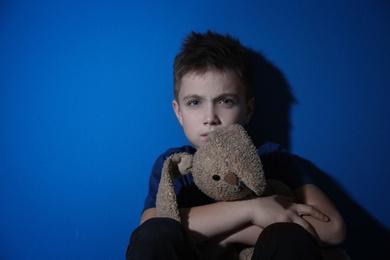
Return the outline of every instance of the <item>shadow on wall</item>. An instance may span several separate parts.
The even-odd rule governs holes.
[[[272,64],[261,55],[249,49],[253,64],[253,78],[255,89],[256,109],[250,124],[248,125],[247,130],[258,148],[262,143],[269,141],[280,143],[284,147],[290,149],[289,137],[290,127],[290,109],[295,100],[290,90],[290,86],[281,71]],[[331,200],[340,211],[344,218],[347,226],[347,237],[342,246],[345,249],[352,259],[375,259],[381,256],[390,256],[390,233],[388,229],[376,220],[347,194],[324,172],[310,162],[303,158],[297,157],[312,178]]]
[[[289,119],[290,115],[290,107],[296,101],[290,92],[289,86],[283,74],[272,64],[261,55],[253,50],[249,50],[253,68],[253,78],[255,102],[255,110],[252,118],[247,128],[248,132],[251,136],[256,146],[259,146],[264,143],[272,141],[281,144],[284,148],[289,149],[290,147],[289,141],[290,123]]]

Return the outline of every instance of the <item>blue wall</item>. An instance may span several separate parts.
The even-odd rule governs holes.
[[[3,0],[0,4],[0,259],[123,259],[131,231],[137,226],[147,188],[148,175],[156,157],[168,147],[183,145],[186,141],[171,109],[172,63],[184,35],[191,30],[204,31],[209,28],[235,35],[256,53],[263,53],[273,71],[270,81],[279,84],[281,100],[277,89],[271,93],[283,110],[258,102],[258,108],[268,108],[262,138],[280,142],[302,158],[345,216],[350,234],[345,245],[356,260],[388,247],[390,225],[389,190],[390,106],[390,4],[386,1],[255,1],[159,1],[51,1]]]

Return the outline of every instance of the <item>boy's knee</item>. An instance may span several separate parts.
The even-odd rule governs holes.
[[[301,226],[295,223],[286,223],[276,223],[271,225],[264,229],[259,237],[258,241],[259,243],[272,244],[280,248],[289,248],[293,247],[297,249],[301,247],[304,248],[308,248],[310,247],[314,249],[318,248],[318,244],[314,236]]]
[[[255,247],[254,255],[252,259],[321,259],[319,248],[316,240],[313,235],[312,235],[300,225],[293,223],[275,223],[265,228],[260,235]]]
[[[130,238],[130,242],[137,240],[144,241],[145,243],[156,242],[158,243],[170,241],[174,241],[183,236],[185,236],[185,229],[180,223],[175,220],[168,218],[151,218],[138,227],[133,233]]]
[[[168,260],[170,255],[180,254],[182,250],[189,250],[190,246],[191,246],[185,229],[182,224],[175,220],[168,218],[153,218],[146,221],[133,232],[130,238],[130,242],[126,253],[127,259],[161,259],[162,254],[166,255]],[[178,258],[172,257],[170,259],[176,259]]]
[[[271,237],[275,237],[281,240],[290,239],[304,238],[313,239],[315,238],[305,229],[301,226],[295,223],[283,222],[281,223],[275,223],[269,226],[265,229],[263,231],[261,235],[267,237],[267,238]]]

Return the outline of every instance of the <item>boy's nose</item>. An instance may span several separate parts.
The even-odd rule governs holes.
[[[215,108],[209,108],[204,118],[204,124],[207,125],[207,124],[211,125],[215,125],[220,123],[219,119],[214,109]]]

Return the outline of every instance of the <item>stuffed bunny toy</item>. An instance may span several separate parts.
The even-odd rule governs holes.
[[[292,192],[284,185],[280,182],[270,180],[267,186],[262,165],[256,149],[252,141],[245,130],[241,125],[234,125],[214,131],[209,134],[209,142],[197,150],[194,156],[186,153],[180,153],[174,154],[166,159],[163,168],[156,201],[157,217],[169,217],[181,222],[173,184],[174,179],[186,174],[191,174],[197,187],[204,193],[210,197],[219,201],[230,201],[237,200],[253,196],[261,196],[265,193],[272,194],[275,187],[280,195],[280,193],[292,196]],[[251,255],[251,250],[245,254]]]
[[[174,186],[174,179],[187,174],[192,174],[195,185],[204,193],[210,197],[218,201],[233,201],[251,197],[252,196],[265,196],[273,194],[280,194],[294,197],[293,193],[286,185],[279,181],[275,180],[266,180],[265,178],[262,164],[256,148],[251,139],[245,130],[241,125],[233,125],[210,132],[208,136],[209,140],[206,144],[199,148],[195,154],[180,153],[174,154],[166,159],[163,167],[156,200],[157,217],[168,217],[181,222]],[[249,260],[253,252],[253,247],[249,247],[240,252],[239,260]]]

